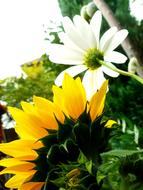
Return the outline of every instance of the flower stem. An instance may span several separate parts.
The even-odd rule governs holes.
[[[103,65],[112,70],[119,73],[120,74],[125,75],[123,76],[128,76],[133,78],[142,84],[143,84],[143,78],[140,77],[130,72],[125,71],[121,70],[114,66],[114,67],[111,65],[107,65],[109,64],[103,61],[100,61],[100,64]]]

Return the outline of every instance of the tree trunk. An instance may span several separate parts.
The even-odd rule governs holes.
[[[107,22],[108,22],[109,26],[115,26],[120,30],[122,29],[121,25],[117,19],[115,17],[112,11],[105,1],[103,0],[93,0],[93,1],[97,7],[102,13]],[[138,60],[137,61],[139,64],[140,69],[138,67],[139,71],[141,69],[141,71],[143,66],[142,61],[138,52],[131,42],[129,38],[130,37],[127,37],[122,44],[122,46],[124,50],[129,58],[130,60],[133,56],[134,57]]]

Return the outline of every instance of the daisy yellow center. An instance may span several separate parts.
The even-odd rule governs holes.
[[[101,60],[103,60],[103,53],[97,49],[95,48],[92,48],[88,49],[84,55],[83,62],[84,60],[84,63],[89,69],[94,70],[100,67],[101,66],[100,61]]]

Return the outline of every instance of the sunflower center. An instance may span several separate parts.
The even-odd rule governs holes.
[[[85,65],[92,70],[94,70],[100,67],[101,66],[100,61],[101,60],[103,60],[103,53],[97,49],[95,48],[92,48],[88,49],[84,55],[84,59],[83,60]]]

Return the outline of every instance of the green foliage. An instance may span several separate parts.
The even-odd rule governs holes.
[[[19,107],[21,101],[31,101],[33,96],[33,95],[40,96],[50,99],[51,99],[52,93],[52,86],[54,83],[54,81],[59,72],[65,68],[63,65],[63,67],[55,64],[51,63],[46,55],[44,55],[41,57],[41,61],[42,59],[44,69],[37,75],[34,75],[34,78],[33,76],[33,72],[31,77],[31,74],[30,74],[26,77],[22,75],[20,78],[15,77],[7,78],[3,80],[0,81],[0,98],[1,100],[6,102],[8,106],[12,106]]]
[[[129,149],[125,150],[127,149],[123,149],[121,150],[114,150],[102,153],[101,156],[104,157],[110,157],[108,156],[115,157],[113,156],[120,158],[122,158],[123,156],[123,158],[135,155],[136,154],[143,153],[143,150],[127,150]]]
[[[132,79],[130,79],[123,77],[118,77],[114,83],[112,78],[109,92],[107,96],[107,108],[108,114],[112,115],[113,118],[118,118],[122,120],[123,118],[127,123],[129,125],[137,124],[139,127],[143,126],[143,119],[142,121],[143,115],[142,107],[143,97],[143,86],[139,83]]]
[[[141,176],[142,170],[143,154],[142,150],[131,151],[127,150],[114,150],[112,151],[111,151],[101,154],[103,162],[99,169],[97,177],[99,181],[100,180],[100,176],[103,176],[104,180],[106,180],[107,184],[105,184],[104,188],[107,190],[110,184],[111,189],[122,190],[142,190],[143,180]],[[107,185],[108,183],[108,187]]]

